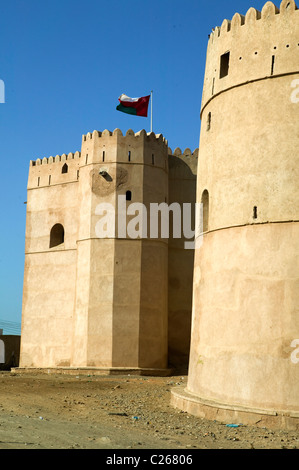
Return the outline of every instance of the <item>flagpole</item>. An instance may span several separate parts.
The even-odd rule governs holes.
[[[151,92],[151,133],[153,130],[153,89]]]

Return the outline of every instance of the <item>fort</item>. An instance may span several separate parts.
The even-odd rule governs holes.
[[[201,129],[199,149],[172,152],[165,137],[152,133],[127,131],[125,135],[119,130],[88,133],[82,137],[81,152],[31,161],[29,169],[20,370],[47,369],[101,373],[118,373],[130,370],[142,374],[168,374],[170,369],[188,365],[188,385],[172,391],[172,405],[201,417],[290,428],[299,426],[299,367],[291,358],[293,341],[299,337],[299,302],[298,247],[299,231],[298,108],[295,85],[299,77],[299,11],[293,0],[283,0],[278,8],[271,2],[266,3],[260,12],[251,7],[244,17],[236,12],[231,21],[225,19],[220,27],[215,28],[209,37],[201,109]],[[131,239],[128,235],[98,238],[94,230],[99,219],[95,209],[101,202],[115,206],[115,226],[118,222],[117,197],[125,196],[127,204],[138,202],[147,207],[152,203],[197,203],[203,206],[202,234],[203,241],[196,250],[184,250],[184,239],[158,237]]]

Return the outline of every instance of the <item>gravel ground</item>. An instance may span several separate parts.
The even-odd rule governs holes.
[[[113,376],[75,376],[43,374],[23,374],[4,372],[0,374],[0,449],[179,449],[299,449],[299,431],[273,430],[242,425],[236,428],[227,427],[225,423],[220,423],[197,418],[174,408],[170,404],[170,390],[178,384],[184,384],[187,380],[187,376],[159,377]]]

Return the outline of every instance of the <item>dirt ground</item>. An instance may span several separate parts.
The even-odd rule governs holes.
[[[186,376],[159,377],[119,376],[77,376],[42,374],[22,374],[7,372],[0,372],[0,449],[164,449],[299,449],[299,431],[273,430],[240,425],[236,428],[227,427],[225,423],[217,423],[194,417],[170,406],[170,390],[178,384],[184,384],[187,380]]]

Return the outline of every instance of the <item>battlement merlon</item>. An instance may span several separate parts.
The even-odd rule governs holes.
[[[244,17],[237,12],[230,21],[225,19],[220,27],[216,27],[210,36],[207,49],[206,65],[201,114],[207,104],[212,98],[225,90],[257,80],[288,74],[299,74],[299,48],[298,44],[299,26],[299,11],[294,0],[283,0],[279,9],[270,1],[265,4],[261,12],[253,8],[249,9]]]

